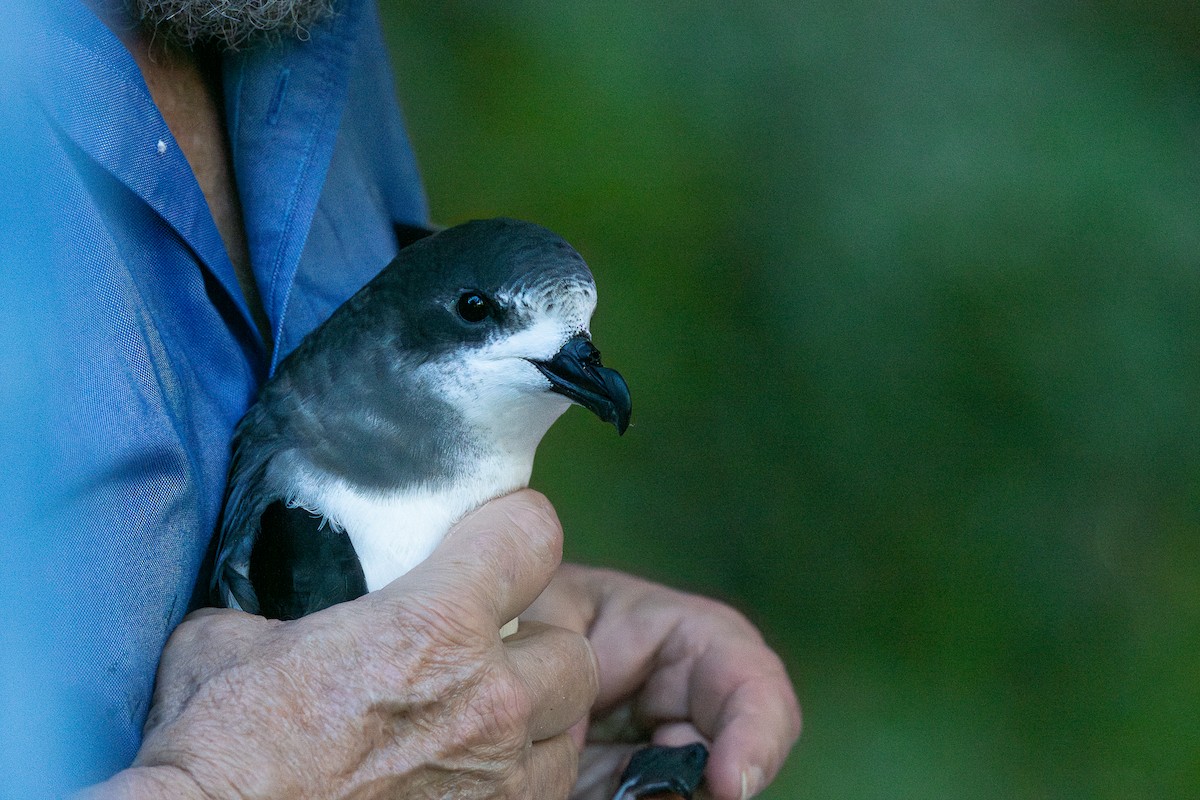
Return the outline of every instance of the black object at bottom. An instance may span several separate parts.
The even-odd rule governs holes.
[[[363,570],[349,537],[335,530],[304,508],[291,508],[277,500],[262,514],[260,531],[252,550],[249,566],[249,578],[259,603],[259,613],[268,618],[286,620],[295,619],[339,603],[363,596],[367,591]]]
[[[636,751],[621,776],[621,784],[612,800],[626,800],[651,796],[666,793],[672,793],[689,800],[701,782],[709,751],[703,744],[695,743],[681,747],[649,746]]]

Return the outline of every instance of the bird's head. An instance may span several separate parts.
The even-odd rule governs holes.
[[[372,283],[374,309],[393,316],[378,327],[394,331],[396,344],[407,356],[396,368],[407,370],[434,394],[455,408],[469,423],[517,443],[532,438],[534,447],[547,428],[573,401],[625,432],[632,408],[628,388],[619,373],[602,365],[599,352],[590,340],[589,323],[596,304],[595,282],[583,258],[555,233],[536,225],[507,219],[472,221],[440,232],[412,244]]]

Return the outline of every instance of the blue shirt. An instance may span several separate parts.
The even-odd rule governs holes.
[[[374,0],[345,0],[308,41],[287,41],[225,56],[221,65],[228,133],[255,281],[276,343],[269,353],[252,322],[228,255],[192,172],[122,43],[77,0],[57,0],[29,21],[21,36],[27,81],[6,98],[16,144],[5,217],[11,235],[5,245],[5,289],[24,299],[6,314],[11,329],[0,368],[21,378],[2,404],[15,512],[6,539],[6,611],[24,632],[9,647],[6,682],[29,684],[25,695],[44,728],[54,703],[38,708],[29,698],[48,693],[56,703],[66,731],[48,728],[45,736],[71,735],[79,746],[61,760],[81,767],[72,781],[96,781],[128,765],[138,748],[158,660],[167,637],[187,611],[224,495],[231,431],[279,360],[398,252],[395,224],[425,225],[429,213],[396,101]],[[20,702],[6,702],[4,728],[22,724]]]

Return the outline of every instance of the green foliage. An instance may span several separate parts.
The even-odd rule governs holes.
[[[560,232],[587,256],[602,289],[595,340],[634,391],[634,426],[621,442],[583,413],[572,413],[547,436],[534,480],[560,508],[571,558],[621,567],[731,600],[757,620],[791,665],[806,712],[806,735],[769,798],[1189,797],[1200,783],[1200,415],[1200,105],[1200,15],[1191,4],[965,3],[551,3],[526,0],[509,3],[402,4],[385,9],[399,86],[439,222],[505,214],[541,222]]]

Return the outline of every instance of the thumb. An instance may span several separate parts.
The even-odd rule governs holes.
[[[427,559],[406,575],[376,593],[380,602],[401,602],[403,596],[413,592],[442,594],[451,593],[457,605],[467,613],[479,615],[498,628],[524,611],[549,584],[562,559],[562,529],[554,509],[544,496],[532,490],[522,490],[488,502],[461,520]]]

